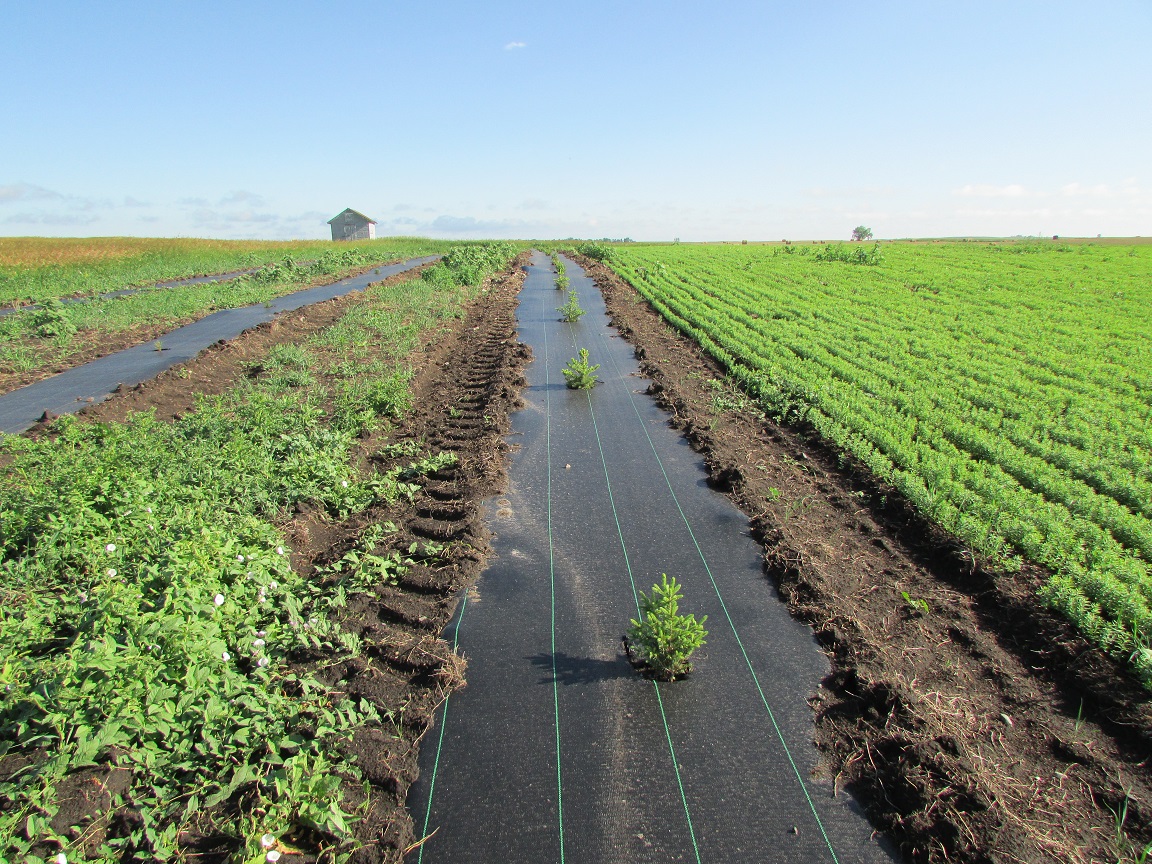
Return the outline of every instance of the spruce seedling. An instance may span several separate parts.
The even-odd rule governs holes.
[[[664,573],[660,582],[653,585],[651,595],[640,594],[641,620],[632,619],[629,637],[639,650],[649,670],[659,680],[672,681],[691,672],[690,656],[696,649],[704,645],[707,632],[703,626],[707,619],[706,614],[698,622],[693,614],[681,615],[678,611],[678,603],[683,597],[679,583]]]
[[[569,290],[568,295],[568,299],[565,305],[557,307],[557,311],[561,313],[562,320],[569,323],[575,323],[582,316],[587,313],[579,306],[577,294],[576,290]]]
[[[594,373],[600,368],[599,364],[590,365],[588,361],[588,350],[581,348],[578,358],[570,358],[567,365],[562,371],[569,389],[590,389],[599,382]]]

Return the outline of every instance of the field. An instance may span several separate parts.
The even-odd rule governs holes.
[[[185,240],[155,240],[124,238],[48,241],[43,238],[0,239],[0,305],[16,310],[0,317],[0,387],[7,391],[115,350],[156,339],[172,329],[215,311],[268,301],[307,285],[387,262],[445,252],[451,243],[401,238],[350,244],[334,249],[332,244]],[[178,290],[157,286],[157,282],[236,270],[249,270],[238,278],[180,286]]]
[[[1076,245],[1034,241],[1013,243],[895,244],[874,247],[880,261],[858,261],[851,257],[870,250],[832,246],[621,247],[612,254],[613,266],[676,327],[699,342],[773,418],[804,423],[900,492],[918,511],[961,540],[971,564],[1017,570],[1025,559],[1052,571],[1042,599],[1068,616],[1095,643],[1130,665],[1135,674],[1152,686],[1152,265],[1152,247]]]
[[[267,326],[132,394],[26,436],[0,440],[5,473],[1,481],[0,684],[0,855],[4,860],[49,861],[62,848],[76,861],[201,856],[202,860],[264,859],[261,837],[272,832],[280,850],[338,848],[321,838],[353,839],[350,826],[404,825],[387,812],[388,794],[366,803],[364,790],[401,781],[380,774],[380,758],[404,772],[438,689],[452,684],[456,662],[425,626],[391,626],[385,640],[364,632],[379,608],[406,610],[421,604],[388,597],[404,579],[418,579],[435,615],[436,597],[471,567],[466,550],[404,525],[429,477],[442,486],[458,472],[473,477],[468,436],[457,436],[451,449],[435,442],[424,418],[437,398],[415,379],[424,351],[444,342],[470,305],[490,291],[477,283],[505,266],[516,250],[508,244],[461,248],[420,275],[398,277],[358,298],[331,301],[294,318],[291,327]],[[350,762],[355,751],[369,756],[364,772]],[[373,689],[387,683],[388,699]]]
[[[25,238],[0,241],[0,285],[8,302],[44,304],[61,331],[36,333],[30,309],[0,320],[0,392],[124,345],[153,341],[181,322],[399,258],[447,252],[446,262],[281,318],[103,403],[0,443],[0,861],[259,861],[396,862],[419,843],[405,801],[437,705],[464,681],[465,663],[439,636],[489,552],[480,503],[502,489],[508,426],[529,354],[517,338],[514,310],[523,275],[518,244],[459,244],[407,239],[366,244],[334,258],[329,245]],[[633,344],[653,394],[708,464],[712,484],[746,512],[774,587],[829,654],[833,672],[812,699],[816,742],[836,787],[851,786],[875,825],[913,861],[1145,861],[1152,838],[1152,701],[1152,244],[1011,242],[717,245],[582,244],[576,259],[593,275],[619,331]],[[250,267],[260,272],[230,284],[154,289],[110,300],[96,294],[182,276]]]

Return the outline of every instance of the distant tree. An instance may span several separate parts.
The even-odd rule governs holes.
[[[872,238],[873,234],[872,230],[866,226],[860,225],[853,229],[852,234],[852,241],[864,241]]]

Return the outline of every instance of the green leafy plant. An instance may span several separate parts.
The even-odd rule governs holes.
[[[931,610],[929,605],[925,599],[921,597],[913,597],[908,591],[902,591],[901,595],[907,605],[911,611],[919,613],[929,614]]]
[[[814,257],[816,261],[837,261],[852,264],[873,266],[883,262],[884,256],[879,243],[875,243],[869,250],[863,247],[847,247],[842,244],[824,244],[816,253]]]
[[[641,620],[632,619],[629,635],[632,644],[638,648],[649,671],[659,680],[671,681],[687,675],[692,669],[689,659],[694,652],[705,644],[706,631],[703,626],[707,619],[706,614],[698,622],[693,614],[679,614],[679,602],[683,597],[679,583],[664,572],[660,582],[653,585],[651,595],[640,594]]]
[[[599,364],[589,365],[587,349],[580,349],[578,358],[570,358],[567,365],[562,371],[565,378],[567,387],[571,389],[589,389],[595,386],[598,380],[594,373],[600,368]]]
[[[31,313],[28,323],[29,328],[34,335],[40,338],[64,338],[74,335],[78,329],[68,315],[63,304],[60,300],[54,298],[45,301],[40,307]]]
[[[562,320],[568,323],[575,323],[587,312],[579,306],[577,292],[571,289],[568,293],[568,300],[563,306],[557,307],[557,311],[561,313]]]
[[[613,257],[613,247],[598,241],[588,241],[578,245],[575,250],[580,254],[597,261],[603,262],[607,262]]]

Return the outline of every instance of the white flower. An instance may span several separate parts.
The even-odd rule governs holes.
[[[264,639],[260,638],[256,638],[252,643],[254,647],[262,647],[265,643]]]
[[[54,860],[55,864],[68,864],[68,860],[66,854],[61,852],[56,855]]]
[[[216,606],[221,606],[225,602],[225,598],[223,594],[219,593],[214,596],[214,602]]]
[[[105,548],[107,553],[111,553],[115,552],[117,547],[115,543],[108,543]]]
[[[153,511],[151,507],[147,507],[146,510],[147,513],[151,514]]]
[[[223,661],[227,661],[231,658],[229,652],[225,651],[221,653],[221,657]]]
[[[270,582],[268,587],[274,590],[278,588],[278,582],[274,580]]]
[[[343,480],[341,484],[343,488],[348,488],[349,484],[347,480]]]
[[[281,856],[280,852],[275,850],[271,850],[266,853],[266,860],[269,864],[273,864],[279,860]]]
[[[250,554],[246,556],[248,561],[252,561],[254,558],[254,556]]]
[[[276,838],[268,832],[261,837],[261,846],[267,850],[276,844]]]
[[[263,656],[259,659],[257,664],[259,668],[263,668],[269,665],[270,660],[267,656]]]
[[[115,568],[108,568],[106,572],[109,577],[114,577],[118,574]]]
[[[284,547],[280,546],[276,546],[276,553],[279,555],[284,555],[285,553]]]
[[[260,638],[262,638],[266,636],[267,635],[266,631],[262,630],[258,630],[260,631],[256,631],[256,636]]]
[[[237,561],[240,562],[244,562],[245,559],[243,554],[238,554],[237,557]]]

